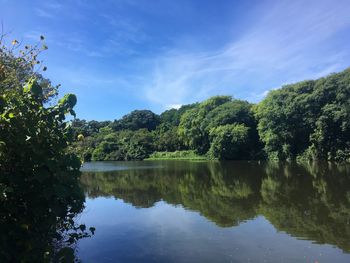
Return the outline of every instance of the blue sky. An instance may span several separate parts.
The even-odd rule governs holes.
[[[350,67],[350,0],[295,0],[291,1],[247,0],[118,0],[63,0],[59,1],[41,0],[0,0],[0,16],[7,31],[11,31],[11,37],[30,44],[44,34],[49,49],[42,57],[48,67],[46,75],[56,84],[63,84],[59,94],[74,93],[78,96],[77,114],[79,118],[102,120],[119,118],[134,109],[150,109],[157,113],[172,107],[203,100],[213,95],[223,94],[254,102],[260,101],[268,91],[285,84],[307,79],[312,79]]]

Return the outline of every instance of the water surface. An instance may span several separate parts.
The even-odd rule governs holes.
[[[320,262],[350,262],[350,167],[321,163],[310,165],[246,162],[222,162],[150,161],[142,162],[102,162],[88,163],[83,166],[82,182],[87,197],[86,206],[80,220],[90,226],[96,226],[96,233],[94,237],[81,240],[78,250],[80,258],[85,262]]]

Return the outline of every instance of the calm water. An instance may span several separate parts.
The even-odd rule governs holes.
[[[79,245],[79,255],[83,262],[313,262],[350,262],[350,166],[333,166],[329,164],[299,165],[270,163],[262,164],[254,162],[221,162],[144,161],[144,162],[104,162],[86,163],[83,167],[82,183],[87,197],[86,208],[81,217],[81,221],[97,229],[94,237],[82,240]]]

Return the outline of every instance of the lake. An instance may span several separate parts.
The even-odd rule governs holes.
[[[94,237],[81,240],[78,246],[78,254],[83,262],[313,262],[350,262],[350,166],[338,166],[327,163],[318,163],[301,165],[286,163],[235,162],[148,161],[141,162],[100,162],[84,163],[81,180],[86,196],[86,207],[79,220],[90,226],[97,227]]]

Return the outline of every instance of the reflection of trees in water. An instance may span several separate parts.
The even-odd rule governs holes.
[[[257,191],[254,191],[254,180],[252,176],[249,176],[249,168],[245,172],[243,168],[238,172],[235,178],[229,175],[231,170],[229,166],[224,169],[219,163],[191,162],[181,162],[180,166],[178,161],[176,166],[170,163],[162,169],[147,169],[143,170],[137,169],[103,173],[84,173],[82,177],[82,181],[89,196],[92,197],[112,195],[132,204],[137,207],[148,207],[153,206],[155,202],[163,200],[171,204],[181,204],[186,208],[198,211],[206,217],[215,222],[221,226],[231,226],[236,225],[243,220],[255,217],[255,209],[258,203]]]
[[[34,181],[38,178],[28,176],[29,180],[23,180],[20,178],[13,178],[11,184],[16,186],[21,191],[7,191],[6,196],[2,196],[0,201],[0,262],[73,262],[75,259],[75,251],[76,241],[81,238],[89,236],[85,225],[80,225],[75,222],[76,217],[84,208],[83,204],[85,200],[84,193],[79,184],[78,178],[79,174],[79,165],[76,169],[62,173],[59,176],[55,177],[50,174],[41,174],[41,181]],[[35,182],[28,183],[31,180]]]
[[[350,187],[349,167],[345,166],[335,166],[331,164],[323,163],[319,163],[316,165],[295,165],[266,167],[267,175],[262,181],[261,192],[262,199],[260,204],[259,213],[264,215],[278,230],[286,232],[294,236],[313,240],[319,243],[325,243],[332,244],[337,246],[345,251],[350,252],[350,201],[347,197]],[[294,176],[285,176],[288,174]]]
[[[314,240],[318,243],[326,243],[335,245],[344,250],[350,252],[350,170],[349,166],[336,166],[326,163],[309,164],[305,165],[270,163],[264,164],[241,162],[169,162],[161,169],[136,169],[113,172],[99,173],[83,173],[82,182],[87,192],[90,197],[105,196],[114,196],[132,204],[137,207],[152,207],[159,199],[171,204],[180,204],[186,208],[197,211],[210,220],[223,227],[228,227],[237,225],[241,222],[255,217],[260,214],[264,216],[280,231],[284,231],[296,237]]]

